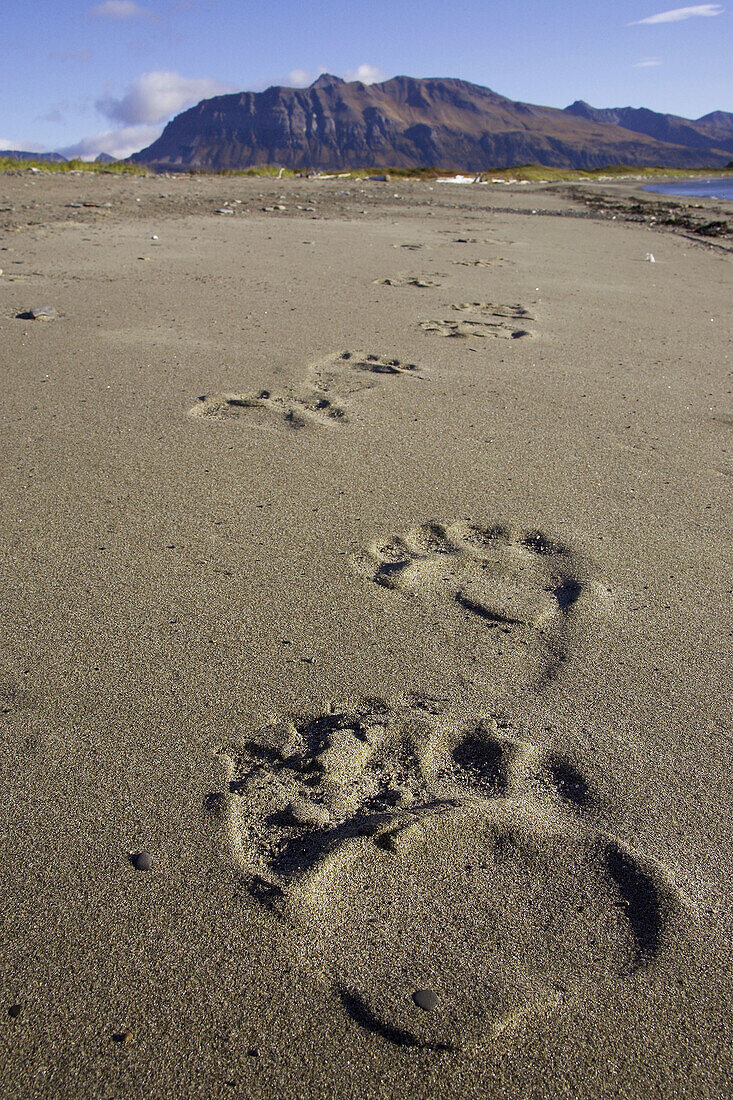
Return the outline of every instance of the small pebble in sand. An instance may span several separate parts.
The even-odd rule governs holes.
[[[139,852],[131,857],[131,861],[135,869],[141,871],[146,871],[152,868],[153,859],[150,853],[146,852]]]
[[[412,998],[415,1004],[420,1008],[426,1011],[432,1011],[438,1006],[438,996],[434,991],[427,989],[422,990],[417,990],[412,994]]]
[[[132,1032],[128,1031],[124,1031],[122,1032],[117,1032],[113,1033],[112,1038],[115,1042],[126,1045],[130,1045],[134,1040],[134,1036]]]
[[[11,1018],[15,1019],[20,1015],[22,1006],[19,1004],[14,1004],[8,1007],[8,1014]]]
[[[57,316],[57,311],[53,306],[45,305],[29,310],[29,318],[35,320],[54,320]]]

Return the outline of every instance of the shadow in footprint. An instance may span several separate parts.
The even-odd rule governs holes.
[[[488,787],[499,794],[507,788],[507,780],[504,749],[498,742],[483,739],[475,734],[469,734],[453,750],[452,759],[471,781],[484,788]]]
[[[379,1019],[359,995],[341,988],[336,991],[342,1006],[349,1017],[365,1030],[377,1035],[395,1045],[413,1047],[437,1051],[453,1052],[457,1049],[452,1044],[423,1042],[406,1030],[394,1027]]]
[[[282,904],[285,896],[284,892],[280,886],[269,881],[258,875],[254,875],[247,884],[247,891],[253,899],[257,901],[270,911],[280,920],[284,919]]]
[[[274,873],[284,878],[288,878],[309,872],[320,862],[349,842],[364,837],[372,837],[377,846],[388,849],[392,847],[391,838],[400,831],[423,818],[455,808],[457,802],[452,799],[435,799],[410,809],[400,809],[398,792],[385,791],[366,799],[356,813],[348,820],[338,825],[312,829],[284,839],[268,863]],[[277,824],[272,818],[269,824]]]
[[[655,955],[659,950],[663,928],[663,911],[659,890],[652,876],[641,867],[631,855],[614,842],[610,842],[605,846],[604,856],[608,872],[618,889],[622,899],[622,903],[637,946],[638,954],[636,968],[642,965],[646,957]]]
[[[548,762],[548,768],[552,782],[562,798],[580,808],[586,808],[592,806],[596,801],[588,783],[572,764],[559,756],[551,756]]]
[[[520,626],[525,625],[520,620],[503,615],[497,612],[493,611],[467,596],[462,592],[458,592],[455,597],[457,603],[464,609],[489,622],[493,625],[516,626]]]
[[[521,540],[523,545],[529,550],[541,555],[552,555],[561,556],[568,555],[569,552],[567,548],[553,541],[539,531],[535,530],[527,533]]]
[[[580,596],[582,591],[582,587],[580,583],[573,578],[565,578],[559,585],[552,590],[553,593],[561,610],[566,611],[576,603]]]
[[[393,817],[388,814],[360,814],[340,826],[321,828],[284,839],[270,861],[270,867],[276,874],[286,878],[309,871],[321,860],[337,850],[348,841],[364,836],[372,835],[381,827],[388,825]]]

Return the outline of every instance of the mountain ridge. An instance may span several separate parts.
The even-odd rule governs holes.
[[[42,161],[58,163],[65,162],[67,158],[56,152],[35,152],[23,150],[4,150],[0,149],[0,157],[16,160]]]
[[[306,89],[274,85],[264,91],[231,93],[204,100],[171,120],[155,143],[128,158],[131,162],[175,168],[238,169],[274,164],[293,169],[420,168],[479,171],[535,162],[550,167],[592,169],[620,163],[681,168],[726,167],[733,153],[733,115],[718,111],[695,121],[638,108],[596,109],[580,100],[563,109],[511,100],[486,87],[450,77],[414,78],[400,75],[378,84],[351,82],[324,72]]]
[[[696,120],[690,120],[679,116],[655,112],[647,108],[594,108],[579,99],[566,108],[564,112],[596,122],[605,122],[617,125],[634,132],[641,133],[666,143],[685,145],[694,148],[706,149],[715,144],[722,150],[733,153],[733,115],[722,111],[713,112]]]

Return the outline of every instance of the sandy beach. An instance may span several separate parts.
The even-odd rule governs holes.
[[[732,1077],[731,485],[733,241],[625,218],[615,207],[639,196],[632,184],[458,186],[428,181],[22,174],[0,176],[0,361],[2,365],[0,719],[2,780],[1,1095],[9,1097],[724,1098]],[[699,199],[695,218],[731,218],[731,204]]]

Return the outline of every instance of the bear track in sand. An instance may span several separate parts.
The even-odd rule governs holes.
[[[671,925],[679,917],[681,898],[662,866],[640,856],[606,829],[600,799],[576,762],[525,739],[506,718],[492,717],[464,723],[448,718],[442,701],[414,697],[394,705],[370,697],[351,709],[330,705],[320,713],[286,715],[244,742],[219,750],[229,778],[227,788],[208,797],[254,898],[293,928],[302,947],[302,964],[317,974],[356,1023],[396,1044],[448,1050],[474,1045],[575,996],[592,994],[657,963],[664,951]],[[416,1010],[413,993],[426,987],[438,995],[435,1012]]]
[[[460,647],[478,642],[492,647],[495,657],[492,664],[506,663],[508,650],[516,657],[520,675],[539,684],[555,679],[566,657],[574,632],[581,627],[592,607],[605,599],[605,592],[595,579],[588,563],[563,544],[536,530],[517,531],[506,525],[481,526],[467,522],[448,524],[432,522],[408,530],[401,535],[374,541],[365,553],[352,559],[356,572],[376,585],[409,599],[418,599],[432,607],[444,630]]]

